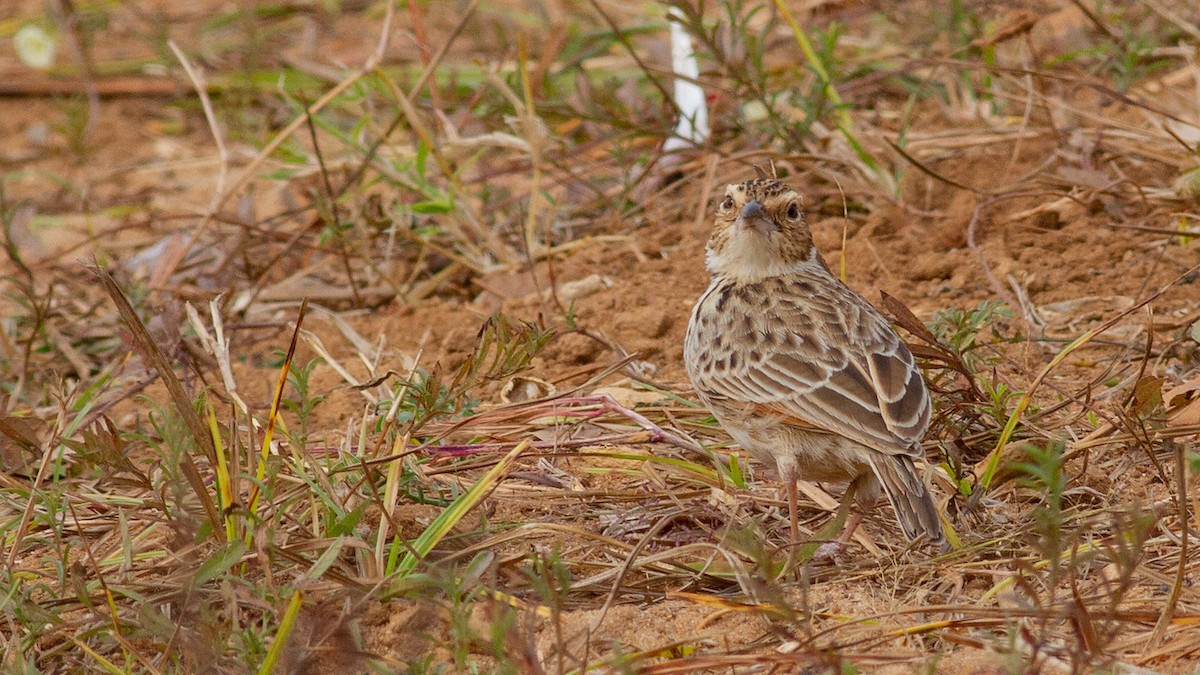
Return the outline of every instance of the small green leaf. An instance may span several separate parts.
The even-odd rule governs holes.
[[[745,478],[740,466],[737,456],[730,455],[729,473],[731,482],[738,488],[746,488]]]
[[[218,549],[201,565],[196,574],[195,585],[200,586],[222,575],[241,559],[246,551],[246,545],[243,540],[239,539],[227,543]]]
[[[430,200],[421,202],[417,202],[410,205],[411,210],[415,213],[422,214],[445,214],[452,211],[453,207],[448,198],[443,196],[436,200]]]
[[[349,535],[357,525],[366,509],[368,503],[364,502],[352,511],[346,513],[332,523],[328,528],[326,532],[327,536],[336,536]]]
[[[1193,453],[1188,453],[1187,458],[1190,467],[1193,472],[1200,472],[1200,455]]]
[[[429,147],[423,142],[419,142],[417,145],[417,151],[415,159],[415,168],[418,177],[424,180],[426,169],[426,165],[429,153]]]
[[[290,179],[295,175],[296,170],[284,168],[269,172],[262,177],[268,180],[272,180],[285,181]]]
[[[314,563],[306,575],[311,580],[319,579],[336,561],[345,542],[345,537],[338,536]]]

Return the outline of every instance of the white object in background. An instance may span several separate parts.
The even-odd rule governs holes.
[[[683,18],[678,7],[671,6],[667,12],[670,29],[672,65],[674,76],[673,97],[680,114],[674,135],[668,138],[664,145],[664,152],[669,152],[682,148],[702,144],[709,136],[707,105],[704,92],[697,82],[699,70],[691,38],[682,25]]]
[[[14,48],[18,57],[22,63],[28,67],[39,70],[47,70],[52,67],[57,47],[57,42],[54,36],[36,24],[29,23],[19,29],[13,37]]]

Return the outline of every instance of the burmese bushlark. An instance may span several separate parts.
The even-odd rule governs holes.
[[[878,310],[833,275],[816,249],[802,210],[800,195],[777,180],[761,179],[727,187],[707,249],[707,266],[713,281],[694,307],[686,335],[684,363],[699,396],[732,438],[754,457],[776,468],[786,487],[792,539],[798,541],[797,480],[850,481],[859,508],[833,546],[844,545],[863,516],[877,501],[881,485],[908,539],[924,536],[934,543],[945,542],[939,512],[913,462],[922,458],[920,443],[930,421],[930,400],[926,385],[909,349]]]

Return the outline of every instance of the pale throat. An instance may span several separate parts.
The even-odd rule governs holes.
[[[803,260],[785,260],[779,254],[778,248],[761,233],[744,230],[733,230],[719,252],[709,245],[706,257],[706,267],[711,274],[740,282],[756,282],[772,277],[806,272],[818,273],[825,270],[815,259],[815,252],[810,250]]]

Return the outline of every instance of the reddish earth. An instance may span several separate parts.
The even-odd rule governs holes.
[[[1186,216],[1194,227],[1196,202],[1171,188],[1195,159],[1164,133],[1141,137],[1146,109],[1083,89],[1054,93],[1061,110],[1036,109],[1027,120],[964,119],[931,101],[915,111],[907,149],[923,170],[895,157],[904,177],[894,198],[856,182],[849,195],[810,157],[778,155],[776,163],[805,197],[815,238],[830,266],[872,302],[886,291],[928,322],[940,309],[972,309],[985,300],[1005,300],[1014,312],[993,326],[1000,338],[1033,338],[996,346],[995,378],[1022,389],[1072,340],[1155,294],[1155,298],[1053,369],[1036,399],[1042,407],[1087,391],[1102,413],[1119,415],[1146,352],[1146,372],[1174,384],[1196,377],[1197,359],[1185,333],[1200,316],[1200,238],[1172,236]],[[239,395],[265,416],[278,370],[272,350],[285,349],[300,296],[315,298],[304,326],[356,382],[417,367],[452,372],[473,349],[482,323],[497,312],[559,331],[523,374],[568,390],[628,355],[640,380],[693,401],[680,351],[689,308],[708,282],[703,260],[713,198],[726,183],[753,177],[755,157],[740,159],[736,138],[684,158],[680,178],[642,195],[640,209],[580,214],[575,247],[546,261],[482,274],[456,272],[418,301],[405,303],[387,292],[357,308],[335,251],[309,236],[295,251],[284,248],[297,223],[270,232],[245,226],[289,206],[311,204],[309,178],[255,182],[249,198],[231,201],[181,272],[150,294],[168,318],[181,304],[265,289],[241,316],[226,306]],[[993,593],[1002,579],[1030,574],[1034,512],[1041,496],[1013,482],[983,508],[945,497],[967,551],[935,564],[904,550],[887,512],[868,519],[866,536],[837,567],[817,567],[800,583],[768,584],[755,575],[759,598],[732,582],[718,590],[657,569],[629,572],[639,591],[619,594],[597,628],[613,578],[566,595],[557,621],[526,611],[500,642],[507,655],[536,654],[550,672],[617,653],[663,650],[662,659],[719,654],[732,660],[707,663],[713,672],[768,667],[794,651],[796,672],[815,672],[835,662],[835,652],[870,672],[1010,672],[1029,653],[1002,641],[1032,631],[1019,617],[1030,601],[1015,590]],[[5,204],[35,211],[33,225],[10,235],[36,275],[54,276],[70,306],[91,291],[83,263],[98,260],[128,288],[144,288],[164,264],[160,242],[187,238],[219,189],[238,176],[262,143],[229,139],[234,169],[222,179],[211,133],[193,96],[104,96],[81,155],[74,153],[72,119],[87,108],[79,97],[0,97],[0,153]],[[496,647],[483,644],[512,606],[544,605],[525,574],[531,557],[557,551],[577,581],[622,564],[630,549],[604,543],[605,536],[632,548],[671,507],[687,515],[658,532],[647,552],[725,542],[729,522],[756,533],[769,548],[781,542],[779,485],[758,465],[747,488],[711,488],[674,467],[612,456],[619,452],[696,459],[677,449],[630,436],[627,442],[521,458],[506,480],[435,554],[447,556],[521,524],[561,524],[574,531],[544,529],[496,545],[480,584],[510,596],[469,602],[470,658],[487,668]],[[1179,557],[1165,542],[1177,529],[1169,455],[1149,461],[1133,443],[1105,446],[1068,468],[1077,531],[1109,531],[1101,516],[1133,504],[1152,506],[1163,520],[1146,570],[1136,574],[1123,611],[1146,613],[1114,636],[1107,656],[1177,672],[1193,670],[1184,652],[1196,634],[1178,626],[1166,640],[1181,650],[1177,659],[1144,640],[1164,603]],[[363,602],[353,610],[364,650],[397,666],[425,655],[452,664],[456,605],[432,592],[425,598]],[[316,25],[318,38],[272,38],[293,48],[289,58],[360,64],[374,46],[377,16],[349,11],[295,19],[300,29]],[[312,389],[324,396],[309,425],[329,448],[353,438],[376,387],[362,392],[327,364],[314,370]],[[98,59],[145,58],[144,19],[114,9],[110,42],[98,48]],[[909,630],[956,613],[895,614],[897,607],[980,606],[992,612],[988,621],[941,630]],[[756,600],[812,611],[810,623],[774,621],[734,603]],[[406,503],[393,515],[403,534],[416,537],[440,509]],[[489,51],[512,19],[488,6],[474,49]],[[435,485],[467,487],[481,471],[436,474],[454,462],[444,457],[426,465]],[[119,332],[116,315],[106,310],[70,331],[110,339]],[[1153,79],[1130,94],[1176,111],[1187,106]],[[662,424],[689,411],[653,396],[623,402],[645,404]],[[380,278],[397,285],[412,275],[415,254],[406,250]],[[481,383],[472,393],[483,409],[501,405],[502,381]],[[353,242],[353,265],[364,265],[383,238],[371,234]],[[113,407],[113,419],[126,428],[140,416],[142,403],[131,399]],[[220,375],[193,350],[192,371],[221,393]],[[1098,557],[1079,582],[1100,587],[1114,563]],[[184,31],[197,17],[180,14],[172,25],[185,53],[200,49]],[[293,114],[280,105],[252,121],[275,130]],[[413,42],[394,39],[390,62],[418,60]],[[695,414],[677,427],[706,440],[725,442],[720,432],[693,425]],[[342,323],[379,351],[371,370]],[[1051,431],[1067,438],[1092,431],[1076,417]],[[1190,571],[1180,611],[1200,605]],[[616,372],[603,383],[632,396],[630,379]],[[21,70],[12,53],[0,50],[0,75]],[[827,511],[810,501],[808,528],[820,528]],[[454,22],[434,16],[426,30],[444,37]],[[985,442],[966,448],[969,465],[992,450]],[[466,64],[473,49],[459,43],[447,58]],[[577,187],[556,185],[553,197],[567,201],[580,193]],[[597,424],[562,432],[587,436],[613,430]],[[676,561],[694,563],[713,552],[688,549]],[[1023,527],[1019,540],[989,548],[989,542]],[[951,430],[935,427],[935,445],[953,445]],[[301,342],[298,363],[318,355],[309,342]],[[37,13],[41,3],[25,2],[11,17]],[[568,331],[564,314],[570,305],[580,330]],[[278,254],[286,259],[269,270],[259,264]],[[1066,619],[1044,634],[1068,635]],[[470,187],[487,183],[484,175],[467,175]],[[882,122],[875,141],[894,133]],[[847,627],[846,617],[875,619]],[[339,156],[352,168],[361,156]]]

